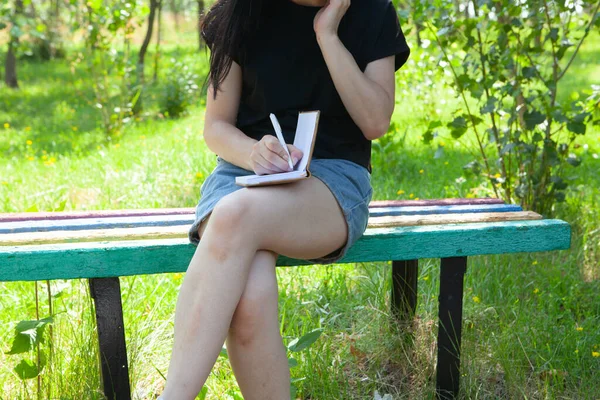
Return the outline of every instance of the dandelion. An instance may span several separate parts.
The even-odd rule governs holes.
[[[577,329],[576,330],[579,332],[583,331],[584,328],[580,326],[579,326],[575,328]]]
[[[425,173],[424,172],[424,169],[420,169],[419,172],[421,174]]]
[[[397,191],[397,195],[401,195],[405,193],[405,191],[400,189],[400,190]]]
[[[26,126],[28,127],[25,127],[25,131],[31,131],[32,128],[30,126]]]
[[[427,275],[423,277],[424,282],[425,281],[428,281],[429,280],[429,276]]]
[[[73,126],[70,128],[74,131],[77,131],[78,129],[78,127],[74,126]]]
[[[28,146],[32,145],[33,142],[31,142],[33,141],[28,139],[26,142],[26,143]]]
[[[449,165],[449,163],[450,162],[446,161],[445,160],[444,165]]]
[[[580,353],[579,352],[579,350],[577,349],[573,352],[576,354]]]
[[[4,123],[4,128],[6,129],[10,128],[10,124],[8,123]]]
[[[2,185],[8,185],[8,182],[6,181],[2,181]]]
[[[596,358],[600,357],[600,352],[596,351],[592,351],[592,357]]]
[[[538,263],[537,259],[536,261],[535,259],[532,263],[532,265],[537,265]]]
[[[30,161],[33,161],[35,158],[32,156],[30,156],[26,158]]]
[[[480,299],[478,296],[473,296],[472,299],[474,303],[480,303],[481,300]]]
[[[119,148],[120,147],[120,143],[116,143],[114,146],[115,148]]]
[[[538,294],[539,293],[539,289],[537,288],[536,287],[533,291],[534,294]]]
[[[204,175],[200,172],[197,172],[196,174],[196,178],[202,178],[203,176]]]
[[[146,136],[144,135],[140,135],[140,139],[144,140],[145,138],[146,140]]]
[[[414,194],[412,193],[410,193],[409,198],[413,199],[414,198]]]
[[[496,178],[501,178],[502,175],[499,173],[497,173],[493,176]]]
[[[419,200],[418,196],[417,198],[416,196],[414,200]]]
[[[42,157],[43,160],[46,160],[48,157],[45,153]]]
[[[445,146],[445,142],[441,141],[439,142],[439,146],[444,147]]]

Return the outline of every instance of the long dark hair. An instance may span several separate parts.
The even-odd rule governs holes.
[[[243,50],[243,40],[249,37],[257,28],[263,12],[263,5],[270,0],[217,0],[206,15],[202,23],[201,35],[211,50],[210,61],[210,69],[207,84],[213,87],[215,98],[222,83],[230,71],[232,64],[232,55],[240,55]]]

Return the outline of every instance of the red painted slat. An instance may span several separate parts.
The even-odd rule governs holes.
[[[36,221],[37,220],[59,220],[83,218],[99,218],[122,217],[148,216],[157,215],[173,215],[194,214],[195,208],[167,208],[157,209],[137,209],[115,210],[70,211],[66,212],[52,212],[0,213],[0,222]],[[490,198],[480,198],[478,199],[443,199],[421,200],[395,200],[373,201],[368,205],[372,208],[387,207],[425,206],[444,205],[470,205],[493,204],[503,204],[503,200]]]

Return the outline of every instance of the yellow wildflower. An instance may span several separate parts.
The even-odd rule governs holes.
[[[536,261],[535,259],[532,263],[532,265],[537,265],[538,263],[537,259]]]
[[[584,328],[579,326],[575,328],[577,329],[576,330],[579,332],[583,331]]]
[[[445,146],[445,142],[441,141],[440,140],[439,144],[442,148],[443,147]]]
[[[25,127],[26,132],[27,131],[31,131],[31,127],[30,126],[26,126],[28,127]]]
[[[449,163],[450,162],[446,161],[445,160],[444,165],[449,165]]]
[[[481,300],[480,299],[478,296],[473,296],[472,298],[473,302],[478,303],[480,303]]]
[[[416,196],[414,200],[419,200],[418,196],[417,198]]]
[[[203,176],[204,175],[200,172],[197,172],[196,174],[196,178],[202,178]]]
[[[424,169],[420,169],[419,172],[421,174],[425,173],[424,172]]]
[[[33,141],[28,139],[26,142],[27,145],[32,145],[33,142],[31,142]]]
[[[8,185],[8,182],[6,181],[2,181],[2,185]]]
[[[538,294],[539,293],[539,289],[537,288],[536,287],[533,291],[534,294]]]
[[[576,354],[580,353],[579,352],[579,350],[577,349],[573,352]]]
[[[45,153],[42,157],[43,160],[46,160],[48,157]]]
[[[428,281],[429,280],[429,276],[427,275],[423,277],[424,282],[425,281]]]
[[[144,139],[142,140],[146,139],[146,136],[145,135],[140,135],[140,139]]]
[[[499,173],[497,173],[493,176],[496,178],[500,178],[503,176]]]
[[[75,131],[79,130],[78,129],[78,127],[74,126],[72,126],[72,130]]]
[[[397,191],[397,195],[401,195],[405,193],[405,191],[400,189],[400,190]]]
[[[32,156],[30,156],[26,158],[30,161],[33,161],[35,158]]]
[[[4,123],[4,128],[6,129],[10,128],[10,124],[8,123]]]
[[[596,351],[592,351],[592,357],[598,358],[599,356],[600,358],[600,352]]]
[[[114,146],[115,148],[119,148],[120,147],[120,143],[116,143]]]
[[[409,196],[409,198],[413,199],[414,198],[414,194],[412,192]]]

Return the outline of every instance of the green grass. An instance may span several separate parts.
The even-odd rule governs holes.
[[[600,351],[600,228],[600,159],[600,134],[591,128],[579,141],[575,151],[585,162],[572,172],[572,186],[567,202],[557,207],[557,215],[573,224],[573,249],[561,252],[470,258],[465,284],[462,371],[463,398],[593,399],[600,393],[600,358],[591,354]],[[155,117],[167,67],[163,64],[159,81],[147,94],[148,113],[108,142],[101,133],[98,113],[88,102],[91,90],[84,70],[72,75],[65,60],[45,64],[24,62],[19,67],[22,89],[16,92],[0,86],[0,211],[112,209],[156,207],[191,207],[197,203],[201,183],[216,163],[202,139],[203,109],[199,103],[186,119],[168,120]],[[419,302],[413,340],[398,335],[389,318],[390,265],[384,263],[288,268],[279,269],[281,328],[286,343],[320,326],[325,332],[313,346],[296,357],[300,365],[292,369],[300,399],[372,399],[375,389],[399,399],[432,398],[434,378],[439,260],[422,260],[419,277]],[[455,197],[477,192],[481,182],[471,179],[461,184],[462,166],[471,160],[473,147],[447,144],[444,158],[433,159],[437,146],[424,146],[419,139],[426,126],[429,112],[447,116],[456,102],[440,82],[428,86],[418,64],[409,64],[397,77],[418,89],[416,94],[400,82],[395,117],[399,132],[380,141],[373,154],[375,199]],[[131,380],[135,399],[153,399],[162,389],[172,342],[172,321],[181,273],[122,278],[122,288]],[[95,325],[86,281],[51,282],[55,320],[52,330],[53,353],[50,365],[42,374],[42,384],[49,389],[53,399],[101,399]],[[0,399],[35,399],[36,380],[23,384],[12,371],[21,358],[7,355],[17,321],[36,318],[34,283],[0,283],[0,339]],[[599,80],[598,40],[589,40],[560,89],[563,99]],[[209,399],[241,398],[227,361],[220,358],[207,384]],[[206,69],[206,56],[193,54],[193,35],[185,34],[187,48],[167,39],[163,63],[172,55],[183,57],[200,72]],[[47,316],[46,283],[40,283],[40,317]],[[415,51],[414,61],[428,59]]]

